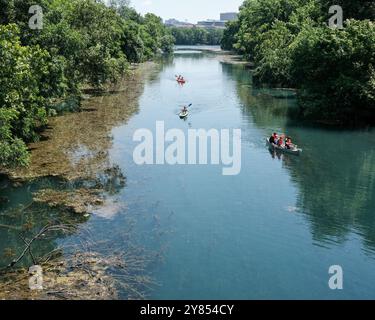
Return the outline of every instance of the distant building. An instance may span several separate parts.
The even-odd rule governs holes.
[[[197,25],[197,27],[206,28],[225,28],[225,21],[215,20],[207,20],[203,21],[199,21]]]
[[[221,13],[220,16],[220,20],[210,20],[200,21],[195,25],[191,23],[186,22],[182,22],[175,19],[170,19],[165,21],[165,25],[170,27],[191,28],[195,27],[212,29],[213,28],[217,28],[222,29],[226,27],[226,22],[235,20],[238,18],[238,14],[235,12],[228,12],[226,13]]]
[[[237,19],[238,18],[238,14],[235,12],[230,12],[226,13],[221,13],[220,16],[220,20],[223,21],[233,21]]]
[[[165,21],[165,25],[171,27],[189,28],[195,27],[194,26],[194,24],[186,22],[182,22],[175,19],[170,19]]]

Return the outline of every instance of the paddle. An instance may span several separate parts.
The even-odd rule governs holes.
[[[193,104],[192,103],[187,106],[186,107],[188,108],[192,106]],[[178,116],[181,112],[181,111],[177,114]]]

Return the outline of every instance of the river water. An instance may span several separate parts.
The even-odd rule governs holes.
[[[148,249],[162,252],[162,259],[148,268],[158,285],[151,289],[148,297],[157,299],[375,299],[375,131],[370,129],[362,130],[347,130],[318,127],[292,119],[296,102],[293,91],[253,88],[251,74],[242,64],[222,63],[219,55],[193,49],[176,51],[174,57],[160,60],[160,67],[146,83],[139,101],[139,111],[125,124],[112,128],[112,143],[109,154],[111,161],[117,164],[126,177],[126,186],[112,197],[113,202],[127,205],[122,211],[113,213],[97,210],[86,223],[95,238],[110,240],[115,246],[130,217],[134,223],[136,242]],[[145,128],[155,132],[156,121],[163,121],[166,129],[178,128],[185,132],[189,129],[242,129],[241,173],[235,176],[223,176],[221,165],[135,165],[132,152],[138,143],[131,140],[136,129]],[[265,138],[274,131],[288,133],[303,150],[302,156],[272,154],[265,145]],[[329,267],[338,264],[343,270],[344,290],[331,290],[328,284],[330,278]],[[1,192],[16,201],[26,201],[33,186],[14,189],[3,185]],[[9,248],[12,231],[0,229],[1,248]],[[189,116],[184,122],[177,116],[180,106],[192,103]],[[175,74],[183,74],[188,82],[183,86],[177,85]],[[57,239],[57,243],[68,239]]]

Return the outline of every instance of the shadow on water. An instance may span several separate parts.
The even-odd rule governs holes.
[[[293,137],[294,141],[304,150],[300,158],[288,155],[276,155],[271,152],[271,157],[278,157],[290,174],[299,191],[297,209],[310,223],[311,231],[314,240],[324,246],[330,243],[344,243],[352,232],[358,235],[362,238],[365,251],[375,252],[375,139],[374,129],[360,130],[346,130],[322,126],[299,120],[295,115],[297,111],[297,102],[292,91],[254,88],[249,73],[240,66],[227,65],[222,65],[224,73],[236,80],[236,89],[242,104],[242,111],[245,117],[264,132],[264,139],[274,131],[285,133]]]

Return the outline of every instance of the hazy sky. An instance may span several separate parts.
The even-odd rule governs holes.
[[[171,18],[175,18],[181,21],[187,21],[195,23],[199,20],[214,19],[219,19],[221,12],[238,12],[238,8],[242,4],[243,0],[131,0],[131,6],[135,7],[137,11],[143,14],[149,12],[154,13],[161,17],[165,20]]]

